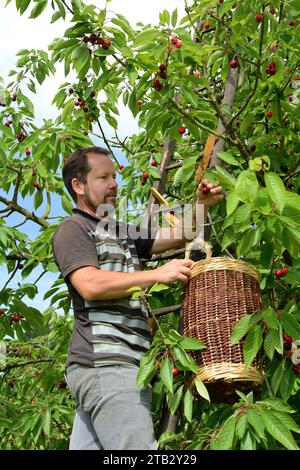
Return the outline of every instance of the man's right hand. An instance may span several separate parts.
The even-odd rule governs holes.
[[[191,259],[173,259],[162,266],[156,269],[155,271],[157,275],[157,282],[165,284],[169,284],[175,281],[179,281],[186,284],[191,276],[191,268],[194,263]]]

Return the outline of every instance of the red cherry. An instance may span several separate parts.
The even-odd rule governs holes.
[[[180,49],[182,46],[182,42],[178,41],[175,46],[176,48]]]
[[[268,111],[267,113],[266,111],[266,117],[269,119],[273,117],[273,112],[272,111]]]
[[[173,377],[174,377],[178,376],[179,372],[178,368],[173,368]]]
[[[210,191],[210,189],[206,187],[202,187],[202,192],[204,195],[209,193]]]
[[[241,121],[239,120],[238,121],[237,119],[236,124],[238,127],[241,125]]]
[[[224,2],[224,0],[219,0],[219,4],[223,4]]]
[[[19,322],[22,317],[20,316],[22,315],[13,315],[11,318],[11,320],[15,322]]]
[[[91,124],[93,122],[93,118],[94,117],[90,116],[89,115],[88,120]]]
[[[119,170],[121,170],[125,167],[124,166],[123,164],[119,164]]]
[[[230,67],[234,69],[237,68],[238,64],[238,60],[236,59],[234,59],[230,61]]]
[[[288,268],[286,267],[287,268],[280,269],[276,271],[275,270],[274,276],[275,274],[276,278],[280,278],[284,276],[288,273]]]
[[[160,63],[159,68],[161,71],[165,71],[167,68],[167,64],[161,64]]]
[[[155,90],[160,91],[162,90],[164,86],[159,80],[155,79],[152,81],[152,85]]]
[[[34,187],[38,187],[39,185],[39,183],[38,182],[34,182],[33,185]]]
[[[162,78],[164,79],[167,78],[167,74],[166,71],[160,71],[158,75]]]
[[[74,91],[74,88],[70,87],[68,91],[71,95]]]
[[[141,180],[141,185],[145,185],[145,184],[147,180],[147,179],[143,177]]]
[[[31,153],[31,150],[27,148],[25,152],[27,156],[28,154],[28,157]]]
[[[157,164],[156,160],[154,158],[151,162],[152,167],[153,166],[156,166]]]
[[[137,106],[140,108],[142,105],[142,100],[138,100],[137,102]]]
[[[209,29],[210,27],[210,23],[208,22],[207,21],[204,25],[205,29]]]
[[[103,49],[108,50],[111,44],[111,41],[109,39],[105,39],[104,41],[103,39],[102,47]]]
[[[177,36],[173,36],[171,40],[172,44],[176,45],[178,43],[179,39]]]
[[[276,13],[276,9],[274,8],[270,8],[269,12],[270,10],[270,14],[275,15]]]
[[[290,21],[289,25],[292,27],[294,27],[296,23],[293,19],[292,21]]]
[[[146,180],[147,179],[149,175],[148,174],[147,172],[143,172],[143,176]]]
[[[194,74],[195,77],[198,78],[200,77],[200,72],[199,71],[195,71]]]
[[[256,21],[257,23],[261,23],[263,21],[263,17],[264,17],[263,13],[257,13],[256,16]]]
[[[186,129],[186,127],[182,126],[178,128],[178,130],[179,134],[183,135],[185,133]]]
[[[277,66],[276,62],[272,61],[274,62],[272,62],[268,65],[266,69],[266,73],[270,75],[275,75],[275,74],[277,70]]]
[[[81,104],[82,103],[78,100],[77,99],[74,103],[75,106],[80,106]]]
[[[4,310],[0,309],[0,317],[4,315],[5,314]]]
[[[289,344],[287,345],[291,345],[293,343],[293,339],[292,337],[287,335],[283,333],[283,335],[282,335],[284,343]]]

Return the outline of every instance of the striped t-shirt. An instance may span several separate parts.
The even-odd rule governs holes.
[[[73,208],[74,215],[63,220],[54,233],[52,243],[54,258],[64,278],[73,301],[74,315],[74,329],[68,353],[67,367],[76,364],[94,367],[117,364],[138,364],[141,357],[150,347],[150,338],[147,309],[141,299],[132,299],[128,297],[115,300],[105,300],[87,301],[81,297],[69,280],[69,274],[76,269],[86,266],[94,266],[104,271],[127,272],[137,271],[141,269],[139,257],[149,257],[154,240],[146,236],[132,239],[128,234],[128,228],[134,228],[118,222],[115,230],[103,223],[99,223],[99,219],[77,208]]]

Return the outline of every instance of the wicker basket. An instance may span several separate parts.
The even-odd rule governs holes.
[[[185,293],[182,311],[182,317],[183,335],[200,339],[206,344],[207,349],[200,351],[189,351],[201,368],[198,377],[206,384],[212,401],[219,402],[233,402],[238,398],[235,392],[236,388],[244,393],[252,389],[255,393],[263,379],[262,371],[257,360],[248,369],[243,362],[243,342],[230,346],[230,335],[238,320],[246,314],[252,314],[262,309],[263,305],[259,289],[259,272],[246,262],[225,257],[218,257],[212,258],[209,245],[203,240],[197,240],[206,254],[206,259],[195,263],[192,269],[192,276],[185,288]],[[185,257],[189,257],[190,252],[188,249]]]

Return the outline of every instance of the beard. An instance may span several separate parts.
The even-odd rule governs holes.
[[[112,202],[107,202],[107,197],[112,197],[116,198],[117,194],[117,191],[110,191],[105,194],[102,202],[101,203],[96,205],[92,200],[90,196],[90,192],[88,187],[86,185],[85,189],[85,193],[83,201],[86,206],[92,211],[96,214],[97,217],[102,218],[106,217],[110,214],[111,214],[115,211],[115,207],[116,201]]]

